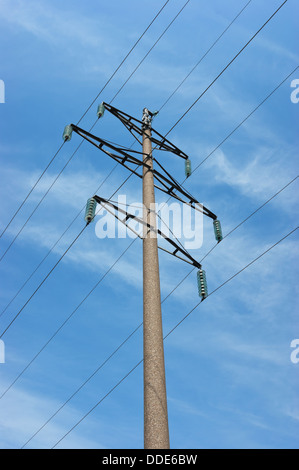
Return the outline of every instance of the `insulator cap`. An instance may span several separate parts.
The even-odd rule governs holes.
[[[63,134],[63,139],[65,142],[71,140],[73,130],[71,125],[66,125],[68,126],[65,126]]]
[[[186,159],[185,162],[185,174],[187,178],[191,175],[191,161],[188,159]]]
[[[104,104],[102,101],[102,103],[98,105],[97,111],[97,115],[99,119],[100,118],[103,117],[105,110]]]
[[[207,283],[206,278],[206,274],[204,270],[200,269],[197,273],[198,292],[203,301],[208,295]]]
[[[84,218],[87,223],[88,224],[94,220],[97,203],[95,199],[93,198],[89,198],[86,205],[85,216]]]
[[[223,239],[221,226],[220,221],[216,219],[216,220],[213,221],[214,230],[216,241],[219,242]]]

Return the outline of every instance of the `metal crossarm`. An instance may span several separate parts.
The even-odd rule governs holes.
[[[141,179],[142,179],[142,174],[138,173],[136,167],[132,168],[129,164],[137,165],[137,167],[145,167],[154,174],[155,178],[159,183],[161,185],[153,184],[156,188],[179,201],[188,205],[194,209],[215,220],[217,219],[217,216],[199,202],[186,190],[163,168],[161,164],[159,164],[160,168],[165,172],[167,176],[164,175],[155,169],[152,170],[150,166],[145,162],[130,154],[133,153],[140,155],[144,155],[144,153],[121,147],[113,144],[101,138],[96,136],[73,124],[71,124],[73,131],[89,142],[133,173]],[[113,153],[106,149],[107,148],[118,153]]]
[[[97,203],[101,205],[110,213],[117,219],[125,225],[137,236],[142,239],[143,237],[131,227],[127,223],[130,219],[135,220],[144,226],[148,228],[148,232],[153,232],[157,235],[159,235],[163,238],[174,247],[173,251],[166,250],[166,249],[158,245],[158,248],[185,262],[194,266],[199,269],[201,269],[201,264],[192,257],[187,250],[184,249],[183,246],[179,246],[175,241],[163,233],[161,230],[154,227],[137,216],[126,211],[120,208],[114,203],[99,196],[96,195],[92,198],[95,199]],[[107,206],[113,207],[116,213],[110,210]],[[124,218],[121,218],[120,214],[124,215]],[[179,253],[183,256],[180,256],[176,253]]]
[[[73,131],[105,153],[111,156],[118,158],[119,161],[128,161],[135,164],[142,165],[142,161],[137,159],[133,157],[130,153],[136,154],[143,155],[143,152],[138,151],[118,146],[95,135],[73,124],[71,124]],[[112,154],[104,149],[106,147],[119,153],[122,156]]]
[[[141,145],[141,143],[135,134],[142,136],[143,132],[143,127],[144,123],[140,120],[139,120],[120,110],[104,102],[103,104],[105,108],[108,111],[120,120],[122,123],[137,140]],[[186,160],[189,158],[187,154],[181,150],[157,131],[151,127],[152,134],[155,134],[158,138],[152,135],[151,140],[156,146],[157,150],[163,150],[171,152],[180,157]]]

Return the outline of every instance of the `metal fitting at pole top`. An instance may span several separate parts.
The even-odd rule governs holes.
[[[158,113],[158,111],[152,112],[150,111],[146,108],[143,109],[142,124],[142,129],[151,129],[151,126],[154,115],[155,117]]]

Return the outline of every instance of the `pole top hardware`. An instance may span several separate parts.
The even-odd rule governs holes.
[[[143,129],[147,128],[151,128],[151,124],[153,119],[159,112],[160,111],[156,111],[152,112],[150,111],[146,108],[143,109],[142,123],[142,127]]]

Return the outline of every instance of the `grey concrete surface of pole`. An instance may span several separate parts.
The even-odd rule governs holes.
[[[143,243],[143,341],[144,363],[144,449],[170,449],[169,436],[167,402],[164,355],[160,288],[159,265],[157,235],[150,231],[144,234]],[[151,211],[155,202],[154,184],[152,152],[151,133],[151,126],[152,114],[145,108],[143,112],[143,160],[150,168],[143,167],[143,192],[144,220],[152,226],[156,227],[155,213]]]

